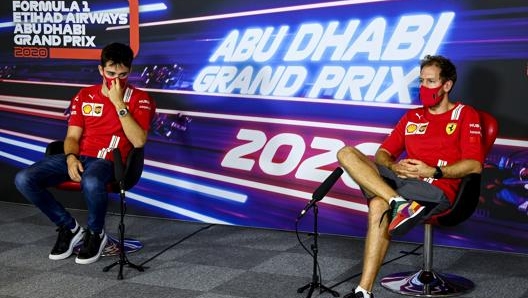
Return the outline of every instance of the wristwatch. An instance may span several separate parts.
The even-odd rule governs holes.
[[[442,178],[443,177],[443,173],[441,168],[438,166],[436,166],[435,169],[435,171],[433,175],[433,178],[438,179]]]
[[[128,110],[127,108],[123,108],[123,109],[118,110],[118,113],[119,117],[123,117],[127,115],[128,114]]]

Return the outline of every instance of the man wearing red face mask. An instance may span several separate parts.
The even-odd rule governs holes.
[[[53,260],[65,259],[71,255],[76,244],[82,240],[83,244],[75,260],[78,264],[89,264],[98,260],[107,241],[104,226],[108,197],[105,185],[114,179],[112,150],[119,147],[124,162],[131,147],[143,147],[146,142],[150,124],[155,112],[155,103],[146,92],[135,88],[126,82],[130,73],[133,59],[133,52],[129,46],[117,42],[104,47],[101,53],[101,62],[98,67],[103,83],[83,88],[72,100],[70,106],[71,111],[64,143],[64,154],[51,155],[18,172],[15,179],[16,187],[27,199],[38,207],[57,226],[58,238],[48,257]],[[87,227],[83,228],[53,196],[47,188],[68,180],[80,182],[83,194],[88,210]]]
[[[409,111],[401,118],[394,129],[377,150],[374,162],[354,147],[346,146],[339,151],[337,156],[341,165],[360,187],[367,198],[369,207],[367,232],[363,262],[363,271],[359,285],[344,298],[373,298],[372,287],[388,249],[391,236],[403,235],[415,225],[431,216],[447,209],[454,200],[462,177],[472,173],[480,173],[482,169],[483,157],[479,116],[476,110],[467,105],[450,101],[449,94],[457,80],[456,68],[451,61],[441,56],[426,56],[420,63],[420,99],[423,106]],[[405,151],[406,157],[399,158]]]

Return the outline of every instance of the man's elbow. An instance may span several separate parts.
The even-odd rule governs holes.
[[[147,141],[147,133],[144,134],[140,136],[131,141],[132,145],[136,148],[139,148],[144,147]]]
[[[136,148],[140,148],[145,146],[147,139],[145,138],[146,139],[141,139],[136,141],[136,142],[133,143],[133,146]]]
[[[482,172],[483,168],[483,164],[481,162],[474,160],[472,160],[472,168],[471,173],[475,173],[480,174]]]

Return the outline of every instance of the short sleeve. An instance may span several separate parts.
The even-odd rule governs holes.
[[[461,140],[460,140],[462,149],[461,152],[462,154],[461,159],[473,159],[482,162],[484,161],[484,154],[482,146],[482,131],[479,114],[476,110],[466,105],[462,118],[461,124],[462,124]]]
[[[68,119],[68,126],[78,126],[84,128],[84,119],[82,113],[82,94],[83,90],[80,90],[71,101],[70,104],[70,115]]]
[[[155,114],[156,105],[153,99],[145,92],[139,92],[137,99],[135,99],[134,105],[130,107],[131,109],[131,113],[133,117],[140,127],[145,130],[149,130],[153,118]]]
[[[406,113],[399,121],[393,130],[380,146],[389,152],[394,158],[398,158],[405,150],[405,127],[407,122],[408,122]]]

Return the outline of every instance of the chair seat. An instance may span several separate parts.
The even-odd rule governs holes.
[[[79,182],[73,181],[69,180],[71,181],[66,181],[56,185],[55,188],[68,191],[81,191],[81,186]],[[116,184],[112,182],[113,183],[108,183],[106,188],[109,193],[117,193],[116,188]]]

